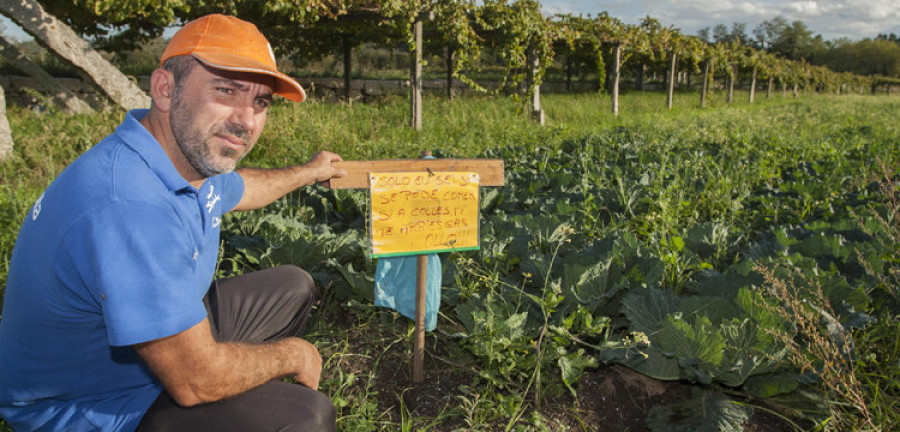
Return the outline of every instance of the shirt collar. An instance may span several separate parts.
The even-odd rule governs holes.
[[[170,159],[154,136],[139,121],[150,111],[147,109],[136,109],[128,111],[121,125],[116,129],[116,133],[122,140],[126,144],[141,156],[152,170],[170,191],[180,191],[186,189],[196,191],[179,173]]]

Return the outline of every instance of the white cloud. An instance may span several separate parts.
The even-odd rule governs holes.
[[[804,16],[815,16],[820,15],[821,12],[818,5],[816,1],[803,1],[801,2],[793,2],[788,4],[788,9],[794,12]]]
[[[781,15],[789,21],[801,20],[815,33],[829,39],[844,37],[859,39],[875,36],[879,33],[900,33],[900,0],[802,0],[788,1],[766,0],[570,0],[541,0],[545,10],[555,13],[578,13],[595,15],[604,10],[627,23],[635,24],[647,14],[658,19],[665,25],[672,25],[686,33],[693,34],[702,27],[712,27],[721,23],[729,26],[736,21],[747,24],[748,33],[761,22]]]

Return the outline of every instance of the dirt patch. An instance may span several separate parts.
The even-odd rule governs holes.
[[[677,382],[665,382],[653,379],[621,366],[615,365],[587,373],[581,378],[578,394],[578,404],[584,412],[585,420],[599,429],[604,430],[629,431],[649,431],[644,421],[651,407],[676,403],[688,400],[691,396],[690,386]]]
[[[411,360],[412,344],[404,335],[407,323],[388,314],[378,314],[377,318],[359,321],[341,322],[339,318],[334,321],[347,326],[349,349],[335,368],[361,377],[356,385],[364,387],[357,394],[368,394],[377,408],[379,423],[397,425],[414,418],[411,428],[445,432],[460,430],[483,431],[504,430],[508,419],[503,419],[503,424],[470,426],[465,404],[490,396],[479,394],[477,365],[456,340],[446,334],[429,333],[426,337],[425,382],[418,384],[412,383]],[[692,397],[692,384],[675,381],[659,381],[617,364],[587,371],[577,383],[577,398],[564,390],[559,397],[545,397],[539,410],[550,430],[650,432],[645,420],[653,407],[684,402]],[[745,426],[744,432],[792,432],[791,426],[781,419],[757,409]],[[529,392],[528,403],[532,402],[533,394]]]
[[[460,364],[453,363],[448,360],[448,347],[445,340],[430,334],[426,336],[425,381],[417,384],[412,382],[411,351],[411,343],[399,344],[384,355],[376,373],[377,378],[383,389],[379,394],[380,404],[386,411],[393,411],[398,419],[402,410],[410,416],[436,419],[440,418],[439,424],[435,424],[433,431],[456,430],[463,425],[463,419],[458,414],[461,398],[465,395],[462,388],[472,384],[475,375],[475,371]]]
[[[585,373],[580,382],[577,400],[582,423],[590,425],[586,430],[611,431],[650,432],[645,421],[651,409],[656,406],[673,404],[689,400],[692,396],[691,385],[675,381],[659,381],[619,365],[613,365]],[[790,425],[778,417],[760,410],[755,410],[754,414],[744,426],[744,432],[792,432]]]

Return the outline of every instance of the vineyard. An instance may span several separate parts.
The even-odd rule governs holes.
[[[229,2],[188,1],[152,3],[133,1],[86,0],[74,2],[54,0],[30,1],[34,8],[42,7],[51,16],[57,16],[79,36],[90,39],[94,48],[106,52],[118,69],[134,75],[150,72],[138,69],[156,62],[135,62],[130,56],[169,28],[208,13],[227,13],[251,21],[263,29],[284,64],[299,68],[333,54],[341,58],[344,89],[350,92],[354,50],[373,46],[406,49],[413,57],[409,78],[415,94],[420,88],[423,59],[433,59],[444,64],[448,88],[454,79],[480,92],[495,92],[478,83],[487,74],[501,77],[500,91],[524,92],[532,100],[529,108],[538,120],[542,115],[539,88],[549,69],[561,67],[568,83],[574,74],[595,76],[597,87],[608,89],[613,113],[618,113],[618,96],[624,68],[658,73],[668,94],[664,106],[671,108],[675,87],[693,75],[700,88],[700,105],[705,107],[710,89],[720,78],[731,103],[737,84],[749,88],[751,103],[757,90],[789,92],[848,94],[887,92],[900,83],[892,66],[858,75],[814,65],[801,58],[756,47],[741,41],[709,41],[663,24],[648,14],[639,24],[627,24],[601,10],[593,16],[544,15],[539,0],[491,0],[480,2],[456,0],[348,0],[337,2],[318,0],[235,1]],[[4,7],[0,12],[27,29],[24,9]],[[116,100],[116,104],[131,109],[127,103]]]
[[[507,186],[482,190],[481,250],[443,255],[443,294],[437,330],[427,336],[425,385],[413,385],[409,369],[411,322],[393,312],[372,306],[374,261],[369,258],[366,227],[367,199],[365,191],[300,190],[262,211],[232,214],[224,223],[220,277],[281,264],[297,264],[314,274],[321,296],[309,337],[326,358],[322,388],[338,407],[340,431],[392,430],[725,430],[892,430],[897,427],[900,390],[900,295],[897,254],[900,202],[896,192],[900,104],[894,97],[816,96],[733,104],[713,97],[714,110],[696,109],[692,96],[676,94],[673,111],[658,110],[665,93],[626,94],[621,103],[634,114],[616,118],[596,95],[549,95],[543,100],[550,116],[545,127],[523,120],[519,104],[508,98],[425,99],[426,116],[441,119],[414,133],[406,126],[406,102],[395,98],[378,105],[306,103],[276,105],[259,146],[244,164],[272,167],[304,160],[323,147],[355,160],[411,157],[428,148],[439,157],[492,157],[506,161]],[[19,221],[43,188],[62,168],[115,126],[121,114],[41,115],[14,108],[9,114],[18,145],[14,156],[0,165],[3,280]],[[631,387],[606,388],[598,384],[612,373],[673,390],[645,403],[639,411],[615,414],[624,404],[613,397]]]

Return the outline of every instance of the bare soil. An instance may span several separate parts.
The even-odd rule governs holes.
[[[426,343],[425,382],[418,384],[412,383],[409,342],[398,343],[386,352],[379,361],[375,373],[379,407],[391,421],[399,422],[404,409],[409,417],[442,418],[430,429],[436,431],[473,430],[503,430],[507,424],[471,426],[466,422],[463,400],[472,401],[480,395],[473,394],[477,373],[472,366],[450,360],[453,342],[440,335],[429,334]],[[650,432],[644,420],[652,407],[685,401],[691,397],[691,384],[656,380],[619,365],[610,365],[587,371],[578,383],[577,398],[566,392],[560,396],[543,401],[540,411],[551,430]],[[790,426],[776,416],[757,410],[745,427],[745,432],[792,432]]]

